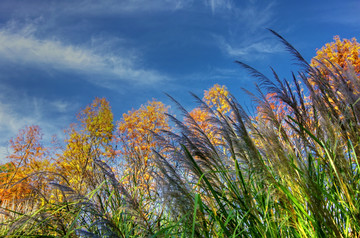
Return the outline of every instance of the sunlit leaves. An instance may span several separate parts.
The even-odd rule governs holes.
[[[230,97],[229,92],[225,85],[221,86],[218,84],[216,84],[209,89],[210,90],[205,90],[204,93],[203,101],[210,109],[214,111],[215,115],[211,115],[210,112],[202,107],[198,107],[194,109],[189,113],[192,118],[190,121],[189,118],[185,118],[185,124],[192,128],[194,134],[199,136],[199,132],[191,125],[193,119],[197,123],[198,129],[201,129],[210,140],[214,144],[220,144],[220,139],[216,132],[215,127],[211,119],[211,117],[215,116],[219,117],[221,115],[226,115],[231,112],[231,108],[229,104]]]
[[[334,36],[334,42],[328,43],[318,51],[315,57],[311,60],[311,65],[319,70],[323,78],[328,81],[333,91],[340,97],[344,97],[344,92],[338,89],[343,87],[341,84],[342,82],[338,80],[340,76],[345,80],[347,85],[351,91],[357,95],[359,94],[359,80],[353,81],[354,78],[359,78],[360,74],[360,60],[359,56],[360,52],[360,45],[354,37],[350,40],[346,39],[340,40],[339,36]],[[320,90],[318,84],[321,82],[316,82],[310,78],[309,81],[314,86],[316,90]],[[353,76],[348,75],[344,75],[345,70],[348,74],[352,71]]]
[[[149,154],[153,148],[156,148],[156,142],[157,141],[153,140],[152,132],[158,133],[162,130],[166,130],[170,129],[168,124],[168,120],[165,114],[169,109],[161,102],[153,100],[145,105],[143,105],[137,110],[130,111],[126,114],[123,114],[123,118],[118,124],[118,128],[119,136],[118,140],[123,143],[122,150],[121,148],[120,153],[128,156],[130,155],[129,148],[131,148],[145,156]]]
[[[28,196],[33,189],[42,190],[43,178],[35,173],[42,171],[51,170],[50,161],[45,159],[47,151],[43,146],[41,142],[42,138],[42,134],[40,128],[37,126],[29,126],[20,130],[18,136],[10,140],[10,146],[12,153],[7,157],[12,161],[5,165],[0,177],[2,184],[0,192],[0,196],[2,200],[9,200],[22,198]]]
[[[334,39],[335,42],[328,43],[323,47],[317,51],[316,56],[312,59],[311,64],[312,66],[317,67],[323,64],[325,65],[334,72],[336,72],[334,66],[340,66],[341,68],[348,69],[349,65],[353,66],[356,73],[359,75],[360,71],[360,60],[359,56],[360,52],[360,45],[355,38],[350,39],[352,40],[346,39],[340,40],[340,36],[335,36]]]
[[[313,62],[314,67],[299,75],[308,88],[303,88],[297,77],[293,77],[292,83],[280,80],[275,73],[276,84],[267,81],[258,89],[268,88],[269,94],[259,93],[258,106],[254,116],[250,117],[228,92],[225,86],[215,85],[205,92],[200,106],[188,113],[182,110],[186,117],[183,123],[173,118],[177,128],[170,127],[166,114],[169,109],[162,103],[154,100],[125,114],[115,127],[109,103],[104,99],[97,99],[78,114],[78,124],[72,124],[66,133],[65,150],[51,154],[57,162],[49,162],[49,150],[42,146],[40,129],[36,127],[25,128],[11,141],[12,153],[10,157],[12,161],[0,167],[1,199],[5,200],[22,198],[30,194],[34,187],[42,189],[40,181],[27,176],[41,170],[56,171],[67,183],[54,179],[45,180],[57,183],[60,189],[52,193],[49,205],[51,212],[37,217],[42,225],[56,229],[64,222],[62,234],[77,234],[76,228],[85,229],[84,234],[93,233],[100,236],[111,230],[110,237],[161,236],[181,236],[218,237],[229,236],[264,237],[353,237],[358,230],[359,152],[359,120],[358,96],[345,98],[346,94],[331,93],[340,91],[336,79],[351,87],[358,78],[358,45],[355,40],[349,41],[335,38],[336,42],[324,47]],[[356,74],[348,83],[345,76],[348,72]],[[110,157],[118,166],[106,167]],[[72,204],[81,205],[74,210],[68,209]],[[163,156],[155,157],[155,151]],[[99,169],[99,165],[107,168],[103,170]]]
[[[83,183],[87,180],[92,180],[93,172],[94,159],[107,159],[113,157],[114,155],[111,144],[114,126],[113,121],[113,115],[109,103],[103,98],[96,98],[93,102],[78,114],[79,124],[73,124],[67,132],[68,137],[66,140],[66,148],[62,155],[59,157],[58,162],[60,168],[62,172],[68,179],[72,186],[84,189]]]
[[[168,107],[161,102],[154,100],[142,105],[138,110],[133,110],[123,114],[123,118],[119,121],[117,129],[118,134],[117,139],[120,145],[118,152],[125,160],[128,171],[124,173],[130,175],[126,180],[137,180],[137,184],[142,185],[148,184],[151,177],[149,172],[154,164],[152,157],[153,155],[152,150],[162,151],[154,137],[153,133],[160,134],[162,130],[170,130],[167,116],[164,114],[168,112]]]
[[[225,85],[220,86],[219,84],[216,84],[208,90],[204,90],[204,97],[203,99],[206,104],[211,108],[213,108],[219,112],[224,115],[230,111],[231,109],[229,104],[227,100],[229,100],[229,92],[226,87]]]
[[[105,144],[109,143],[112,138],[112,133],[114,128],[113,119],[113,115],[108,101],[105,99],[96,98],[92,104],[88,106],[78,115],[78,119],[80,122],[83,129],[82,130],[87,137],[93,140],[97,140],[97,143],[101,144]]]

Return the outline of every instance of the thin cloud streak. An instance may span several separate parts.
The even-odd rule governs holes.
[[[250,45],[243,47],[234,47],[224,41],[221,41],[220,46],[228,55],[233,56],[244,56],[255,57],[255,58],[263,54],[264,53],[272,54],[277,53],[284,52],[284,48],[282,45],[278,44],[272,44],[265,41],[261,42],[254,43]]]
[[[127,13],[131,13],[168,11],[173,11],[185,8],[187,6],[193,2],[192,0],[154,0],[150,1],[144,0],[127,0],[123,1],[107,0],[102,1],[83,1],[78,4],[80,6],[77,8],[71,7],[70,12],[91,13],[89,14],[103,15]]]
[[[70,12],[78,14],[105,15],[128,14],[133,14],[147,12],[155,13],[159,12],[174,11],[184,10],[192,8],[198,1],[192,0],[154,0],[150,1],[146,0],[125,0],[120,2],[115,0],[105,0],[100,2],[98,1],[84,1],[79,3],[77,7],[72,7],[66,10]],[[234,8],[234,0],[203,0],[200,4],[204,7],[209,8],[213,14],[220,12],[228,11]]]
[[[262,28],[267,28],[274,21],[274,17],[273,8],[275,7],[276,3],[277,2],[270,2],[263,6],[256,5],[252,4],[239,8],[236,9],[236,18],[240,21],[245,24],[245,25],[250,31],[254,32]]]
[[[229,26],[228,34],[214,34],[213,36],[219,49],[228,56],[234,57],[238,56],[250,58],[250,60],[264,57],[264,53],[267,54],[279,53],[284,51],[282,45],[277,42],[270,40],[266,37],[264,37],[264,33],[266,33],[266,28],[271,28],[274,21],[274,7],[276,6],[276,2],[266,3],[260,5],[250,1],[240,6],[232,7],[230,13],[236,24],[231,22]],[[246,34],[241,34],[242,32],[246,32]]]
[[[191,6],[194,0],[154,0],[150,1],[146,0],[104,0],[100,1],[94,0],[60,1],[41,1],[37,4],[32,1],[12,0],[10,5],[7,1],[0,1],[0,8],[5,14],[12,13],[9,16],[17,18],[24,18],[24,16],[30,18],[44,16],[47,18],[55,16],[68,16],[72,15],[89,16],[104,16],[124,14],[140,14],[146,12],[157,13],[167,11],[175,11]],[[12,7],[16,5],[16,8]]]
[[[167,77],[154,70],[145,69],[133,66],[138,63],[134,61],[135,57],[131,56],[122,57],[104,52],[97,52],[100,50],[75,45],[67,44],[55,39],[40,39],[35,37],[31,27],[27,27],[17,32],[6,28],[0,29],[0,58],[13,63],[19,63],[37,66],[41,68],[45,67],[49,67],[56,70],[73,71],[88,76],[94,75],[99,76],[108,81],[118,80],[129,81],[140,84],[150,84],[168,79]],[[95,77],[86,77],[91,81],[97,84]]]
[[[234,5],[233,1],[229,0],[205,0],[205,5],[211,8],[211,10],[213,14],[219,11],[229,11],[229,10],[233,9]]]

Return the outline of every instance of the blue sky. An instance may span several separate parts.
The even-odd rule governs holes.
[[[318,1],[196,0],[76,0],[72,1],[32,0],[1,0],[0,5],[0,132],[2,136],[0,140],[0,157],[4,157],[8,152],[8,140],[26,125],[39,125],[46,136],[61,134],[75,118],[76,113],[90,103],[96,97],[105,97],[110,101],[116,120],[120,119],[122,114],[154,98],[171,105],[164,92],[169,93],[191,110],[194,101],[188,92],[191,91],[200,96],[207,89],[216,83],[223,84],[244,104],[251,105],[250,100],[240,89],[243,87],[253,90],[254,79],[233,62],[239,60],[249,64],[270,76],[269,66],[273,66],[282,77],[288,77],[291,70],[297,70],[291,63],[291,58],[280,43],[266,28],[274,29],[290,42],[309,60],[315,55],[316,49],[331,41],[335,35],[345,38],[359,37],[360,27],[360,4],[359,0],[334,1]]]

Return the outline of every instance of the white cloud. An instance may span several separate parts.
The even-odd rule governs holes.
[[[255,59],[264,57],[264,54],[271,53],[276,53],[284,51],[284,47],[272,37],[271,39],[271,34],[265,30],[267,28],[271,28],[273,23],[275,22],[274,15],[274,7],[276,3],[272,2],[268,3],[262,3],[255,1],[257,0],[244,2],[240,5],[234,6],[236,5],[229,0],[214,0],[215,7],[218,2],[225,1],[229,7],[227,8],[232,10],[228,13],[231,19],[228,25],[228,34],[218,35],[220,34],[214,34],[213,36],[218,47],[226,54],[231,57],[236,56],[247,57],[251,59]]]
[[[17,92],[13,89],[0,85],[0,132],[1,136],[0,141],[0,163],[4,162],[9,150],[9,139],[16,136],[19,130],[30,125],[39,125],[44,135],[44,141],[50,141],[53,134],[58,135],[60,139],[63,139],[63,129],[68,127],[73,118],[70,116],[79,109],[79,104],[62,100],[55,100],[51,101],[40,98],[30,97],[25,94]],[[55,114],[57,116],[50,116]]]
[[[194,0],[119,0],[87,0],[65,1],[42,1],[40,8],[34,1],[10,0],[12,1],[0,1],[0,9],[2,9],[4,13],[11,13],[11,16],[17,18],[32,18],[42,16],[52,17],[61,15],[65,16],[74,15],[89,16],[129,14],[132,14],[148,12],[175,11],[192,5]]]
[[[100,1],[92,0],[84,0],[86,1],[71,2],[70,4],[66,3],[62,3],[64,12],[72,14],[99,15],[107,15],[130,14],[148,12],[170,11],[174,11],[182,9],[191,5],[194,0],[150,0],[152,1],[144,0],[124,0],[120,1],[116,0],[104,0]]]
[[[267,4],[261,3],[262,4],[251,3],[245,6],[240,7],[236,9],[236,14],[237,20],[241,22],[245,25],[248,30],[253,31],[253,32],[262,28],[268,28],[274,19],[274,13],[273,9],[276,4],[275,0],[270,2],[271,3],[265,3]]]
[[[103,52],[102,48],[98,47],[66,44],[57,39],[41,39],[36,37],[34,28],[31,25],[16,31],[13,26],[0,29],[0,56],[3,60],[36,66],[43,68],[71,71],[89,76],[101,76],[102,80],[112,81],[117,80],[131,81],[135,83],[150,84],[167,79],[167,77],[156,71],[142,68],[134,65],[140,64],[135,56],[125,52],[123,57],[118,55],[113,54],[108,51]],[[86,77],[97,84],[96,77]],[[106,45],[106,40],[103,44]]]
[[[254,43],[247,46],[241,47],[234,47],[224,41],[221,43],[222,47],[225,51],[225,52],[231,56],[246,56],[248,55],[255,56],[254,54],[258,55],[266,53],[277,53],[282,52],[284,51],[284,47],[282,45],[275,43],[274,44],[266,42],[266,41]]]
[[[226,11],[230,10],[234,7],[233,5],[233,1],[231,0],[205,0],[205,5],[206,5],[211,8],[213,14],[217,11],[221,11],[226,10]]]
[[[258,42],[252,43],[246,40],[243,41],[242,44],[231,44],[226,40],[222,37],[218,36],[214,36],[218,43],[219,48],[226,54],[232,57],[247,57],[253,59],[261,58],[264,57],[264,54],[272,54],[277,53],[284,52],[284,46],[278,42],[274,40],[264,39],[260,39]]]
[[[213,14],[231,10],[235,7],[236,0],[153,0],[104,0],[100,1],[96,0],[79,0],[75,1],[68,1],[46,2],[42,3],[42,7],[40,8],[35,5],[31,2],[23,2],[17,6],[17,9],[0,3],[0,8],[3,8],[5,12],[11,12],[17,17],[22,19],[24,14],[28,17],[48,16],[46,17],[60,16],[92,16],[114,16],[130,14],[132,15],[148,13],[170,12],[182,10],[187,10],[192,8],[195,6],[206,7],[206,10],[211,10]],[[14,2],[18,2],[20,0],[11,0]]]
[[[72,103],[67,102],[63,100],[57,100],[49,102],[49,105],[54,108],[55,111],[62,113],[68,112],[69,108],[72,108],[74,104]]]
[[[74,108],[74,104],[66,103],[57,101],[49,102],[42,99],[34,98],[30,99],[26,98],[27,99],[20,100],[16,102],[0,102],[0,131],[2,134],[2,139],[7,139],[17,134],[18,130],[28,125],[33,125],[35,124],[41,126],[45,130],[52,131],[56,128],[61,124],[69,122],[69,119],[66,112],[71,111],[70,108]],[[64,115],[56,118],[52,118],[51,121],[45,114],[50,110],[53,112],[57,112]],[[18,106],[21,105],[21,108]]]

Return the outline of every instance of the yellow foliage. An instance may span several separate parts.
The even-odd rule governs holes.
[[[360,75],[360,60],[359,56],[360,50],[360,45],[355,38],[350,40],[346,39],[340,40],[339,36],[334,36],[334,42],[328,43],[319,50],[317,50],[316,56],[311,61],[311,66],[317,68],[321,74],[321,79],[328,81],[336,96],[340,98],[342,97],[341,93],[337,90],[338,78],[332,76],[339,76],[338,73],[342,74],[342,70],[338,70],[339,67],[346,70],[350,67],[353,69],[355,74],[359,77]],[[291,115],[292,112],[289,106],[277,98],[276,93],[268,93],[266,98],[270,104],[270,106],[276,117],[286,131],[290,130],[289,126],[283,120],[284,116]],[[311,106],[311,98],[304,96],[304,101],[309,121],[302,122],[308,130],[312,131],[314,128],[312,117],[315,115]],[[263,124],[267,124],[267,115],[264,110],[264,108],[258,107],[257,112],[256,121]],[[334,110],[339,113],[339,119],[343,118],[338,106],[334,104],[333,98],[327,97],[328,102],[334,106]],[[316,83],[312,77],[309,77],[310,84],[314,86],[315,93],[319,89],[315,86]],[[347,82],[351,88],[352,81],[347,81]],[[333,75],[332,75],[327,71],[330,70]],[[354,91],[354,93],[358,94],[360,92]],[[293,140],[297,138],[289,138]],[[260,122],[260,119],[265,119]],[[328,96],[327,94],[323,96]]]
[[[139,153],[145,157],[150,153],[152,149],[156,148],[156,143],[153,138],[151,131],[158,134],[162,130],[169,130],[168,120],[165,114],[169,109],[162,102],[154,101],[148,102],[146,106],[142,105],[138,110],[133,110],[123,114],[122,120],[118,123],[119,141],[124,142],[120,153],[127,156],[131,156],[133,151],[128,151],[132,149]]]
[[[13,152],[7,157],[11,161],[5,165],[0,177],[0,200],[16,200],[22,198],[28,197],[34,189],[43,192],[46,181],[37,173],[44,171],[52,171],[53,168],[47,154],[47,149],[41,145],[42,135],[39,126],[29,126],[20,130],[18,136],[10,140],[10,146]]]
[[[229,91],[227,89],[225,85],[221,86],[218,84],[216,84],[208,90],[205,90],[203,99],[206,104],[211,108],[215,108],[216,110],[222,114],[226,114],[226,113],[230,112],[231,108],[228,102],[227,101],[229,95]]]
[[[221,86],[218,84],[216,84],[208,90],[205,90],[203,100],[209,107],[224,115],[231,112],[231,107],[227,100],[230,100],[229,96],[229,92],[225,85]],[[210,123],[210,115],[204,110],[200,108],[195,108],[189,113],[190,115],[198,125],[200,128],[207,136],[214,145],[218,145],[221,143],[221,139],[215,134],[215,126]],[[187,119],[185,119],[185,124],[191,127],[191,122]],[[197,130],[193,130],[194,135],[199,135],[199,132]]]
[[[152,189],[150,185],[153,176],[149,174],[150,168],[154,166],[152,149],[160,151],[161,149],[156,140],[154,140],[152,132],[154,133],[161,134],[161,130],[170,130],[167,116],[164,114],[168,112],[168,107],[161,102],[154,100],[149,102],[145,105],[142,105],[139,109],[130,111],[128,113],[124,113],[122,120],[118,124],[117,130],[118,134],[117,140],[121,143],[118,152],[125,160],[125,166],[127,169],[123,172],[127,176],[123,183],[134,184],[134,180],[136,184],[146,190]]]
[[[338,65],[346,70],[349,66],[349,63],[354,66],[354,70],[358,75],[360,72],[360,60],[359,55],[360,49],[360,45],[354,37],[350,40],[346,39],[340,40],[339,36],[335,36],[334,39],[335,42],[328,43],[323,47],[319,50],[317,50],[316,56],[312,59],[311,64],[314,68],[320,66],[319,61],[326,65],[332,72],[336,72],[331,64]]]
[[[93,171],[93,159],[96,159],[113,157],[111,142],[113,134],[113,130],[114,126],[113,121],[113,115],[109,103],[103,98],[96,98],[91,104],[78,114],[79,125],[75,124],[71,125],[69,130],[67,131],[68,137],[66,140],[66,148],[58,160],[58,165],[62,174],[65,175],[72,187],[84,192],[85,192],[89,181],[95,182]]]
[[[336,90],[336,83],[326,70],[325,71],[321,65],[322,64],[328,68],[333,73],[336,75],[338,71],[336,67],[340,67],[345,70],[349,69],[350,65],[353,69],[355,74],[359,77],[360,75],[360,60],[359,56],[360,50],[360,45],[354,37],[350,40],[346,39],[340,40],[339,36],[334,36],[334,42],[328,43],[323,47],[319,51],[318,49],[316,55],[311,61],[311,66],[319,68],[325,79],[329,81],[334,90]],[[311,79],[310,77],[310,82],[314,83]],[[351,82],[349,81],[346,83],[351,84]],[[354,93],[359,94],[357,91]],[[342,73],[340,70],[340,74]]]

